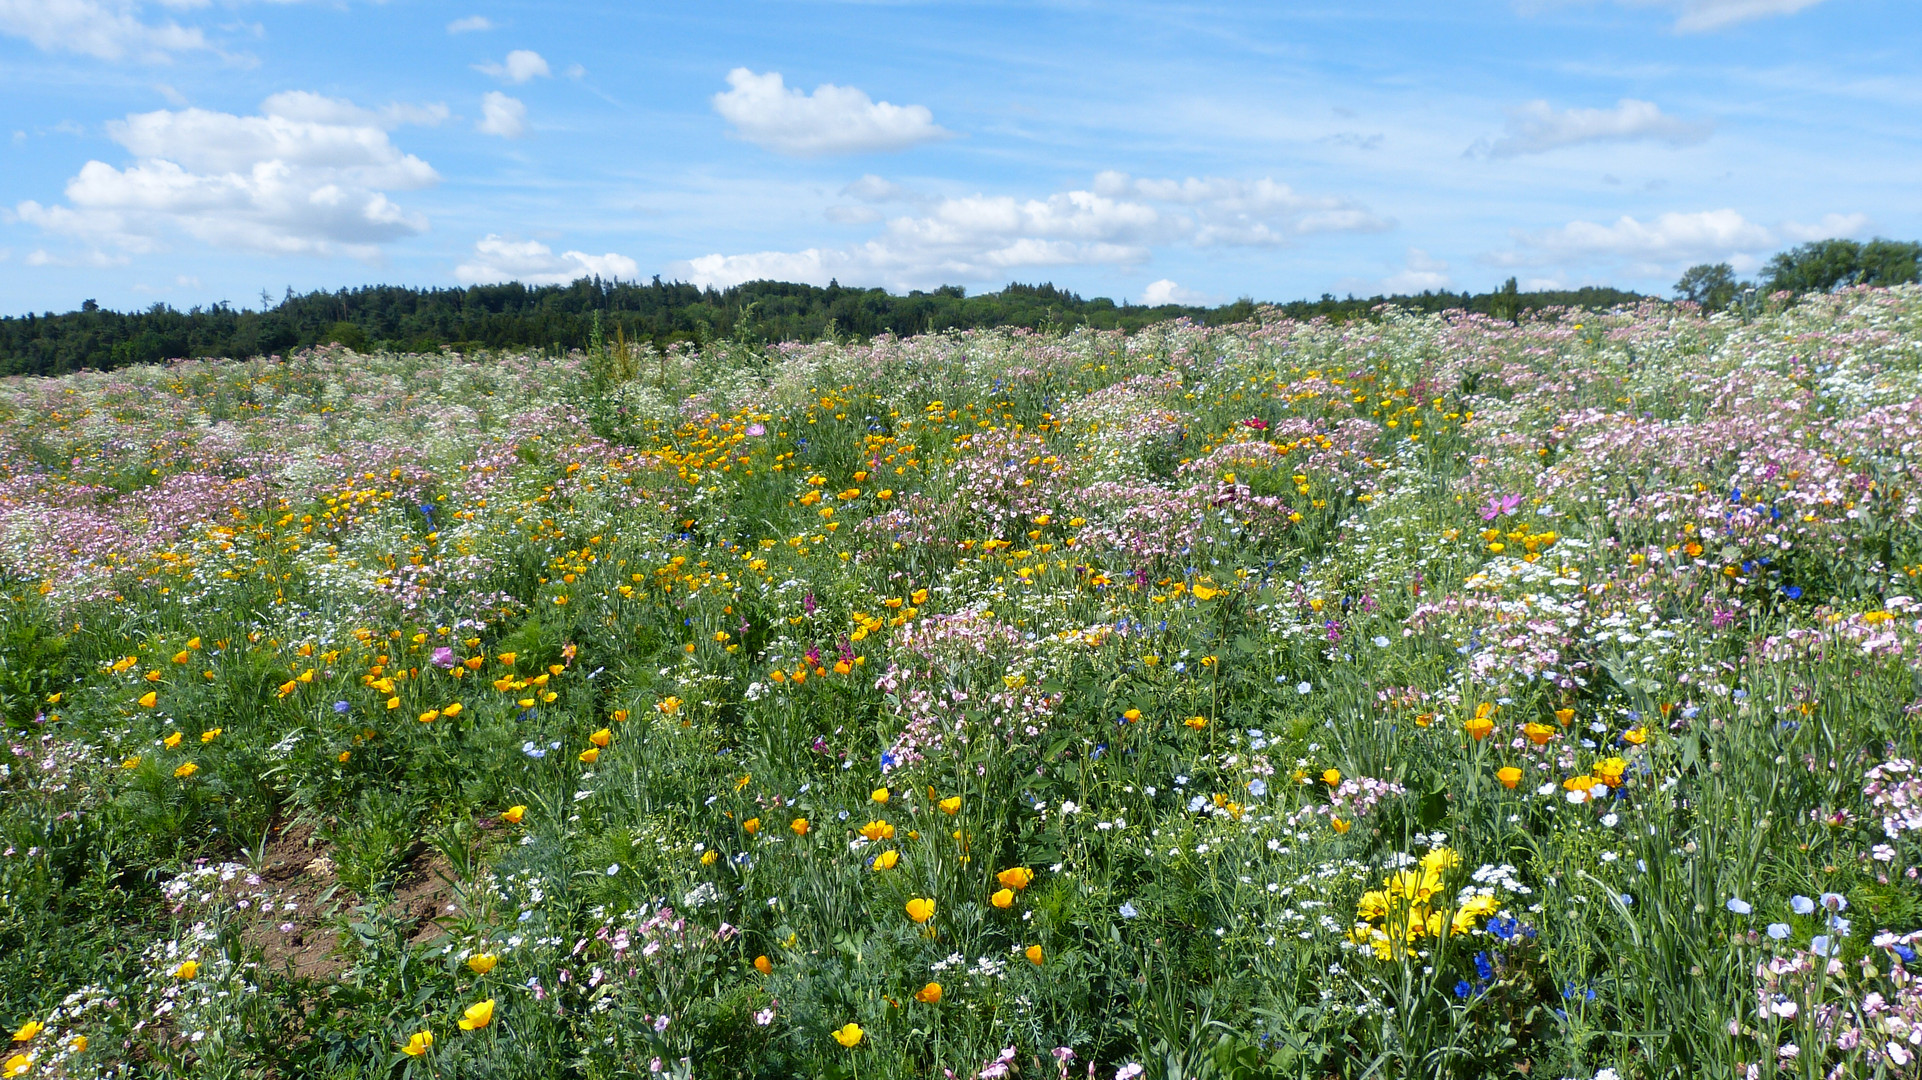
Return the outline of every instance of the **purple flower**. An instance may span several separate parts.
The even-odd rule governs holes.
[[[443,646],[435,649],[432,655],[431,662],[436,666],[443,669],[450,669],[455,666],[456,662],[453,651],[450,647]]]

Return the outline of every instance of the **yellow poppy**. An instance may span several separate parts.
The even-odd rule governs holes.
[[[163,740],[163,745],[170,750],[179,746],[183,738],[182,734],[176,731],[167,736]]]
[[[1025,889],[1033,879],[1034,875],[1032,871],[1025,867],[1016,867],[999,872],[997,876],[998,883],[1007,888],[1018,890]]]
[[[876,856],[872,865],[872,870],[879,871],[891,869],[899,862],[899,851],[890,849]]]
[[[153,691],[149,691],[138,699],[138,704],[143,708],[153,708],[157,701],[157,693]]]
[[[464,1010],[463,1017],[457,1024],[463,1030],[472,1031],[487,1027],[492,1021],[495,1005],[494,999],[490,998],[476,1003]]]
[[[936,1004],[942,999],[943,989],[939,983],[930,981],[920,990],[916,992],[914,996],[917,1001],[928,1004]]]
[[[890,798],[889,788],[881,787],[873,790],[870,797],[873,802],[881,804],[886,804]]]
[[[470,957],[467,961],[468,968],[477,975],[486,975],[496,967],[498,962],[497,956],[491,953],[481,953]]]
[[[510,824],[521,824],[527,809],[525,805],[516,804],[511,806],[501,813],[500,817]]]
[[[961,797],[957,795],[941,800],[938,804],[939,808],[945,813],[952,815],[957,814],[961,806]]]
[[[411,1057],[422,1057],[433,1044],[434,1039],[430,1032],[424,1030],[413,1033],[401,1048],[402,1052]]]
[[[797,817],[792,820],[790,826],[791,831],[797,836],[805,836],[809,830],[810,825],[807,818],[801,817]]]
[[[186,960],[179,964],[171,973],[174,978],[185,980],[189,980],[196,977],[200,968],[199,962],[195,960]]]
[[[594,764],[597,760],[600,753],[600,748],[591,746],[578,754],[578,760],[587,764]]]
[[[12,1041],[22,1043],[31,1041],[44,1029],[44,1025],[36,1020],[29,1020],[13,1033]]]
[[[994,907],[1001,909],[1007,909],[1013,904],[1014,894],[1011,889],[1004,888],[992,894],[991,901]]]
[[[1042,947],[1038,945],[1030,945],[1024,952],[1025,958],[1032,964],[1038,966],[1042,964],[1044,959]]]
[[[863,1037],[863,1030],[856,1024],[851,1022],[831,1033],[836,1042],[846,1048],[853,1048],[861,1042]]]
[[[753,960],[753,965],[756,970],[763,975],[767,975],[771,974],[772,966],[770,959],[765,955],[759,955]]]
[[[609,746],[611,742],[611,730],[607,728],[603,728],[591,734],[589,738],[591,743],[596,747],[605,748]]]
[[[1523,774],[1521,769],[1513,766],[1507,766],[1497,770],[1496,777],[1502,783],[1504,787],[1512,790],[1516,787]]]
[[[1324,783],[1331,787],[1338,787],[1341,780],[1341,774],[1339,770],[1335,768],[1330,768],[1321,773],[1321,778]]]
[[[174,778],[187,779],[199,771],[199,766],[192,762],[185,762],[176,768],[173,773]]]
[[[925,924],[932,918],[935,912],[936,906],[934,899],[916,897],[909,900],[905,906],[906,912],[911,919],[918,924]]]
[[[744,830],[750,835],[757,834],[760,828],[760,819],[757,817],[748,819],[743,825]]]

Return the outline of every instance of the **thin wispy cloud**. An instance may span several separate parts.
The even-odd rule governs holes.
[[[0,0],[0,33],[25,39],[43,51],[73,53],[108,61],[134,60],[145,62],[164,62],[182,53],[214,50],[200,28],[184,27],[171,20],[156,22],[142,21],[140,4],[101,3],[96,0]]]
[[[497,27],[487,16],[474,15],[453,20],[447,24],[446,30],[450,34],[459,34],[488,31]]]
[[[787,87],[780,72],[757,74],[746,68],[736,68],[726,76],[730,89],[713,95],[712,106],[744,140],[777,153],[803,157],[902,150],[916,145],[950,137],[951,133],[935,124],[931,110],[921,105],[898,106],[886,101],[876,102],[858,88],[823,83],[810,93]]]
[[[1494,139],[1479,140],[1465,152],[1470,157],[1503,158],[1546,153],[1557,149],[1587,144],[1644,141],[1674,146],[1696,145],[1707,139],[1712,129],[1708,123],[1684,120],[1665,113],[1653,102],[1624,98],[1611,108],[1571,108],[1557,111],[1547,100],[1534,100],[1510,111],[1504,134]]]

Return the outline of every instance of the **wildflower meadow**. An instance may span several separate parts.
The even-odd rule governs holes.
[[[354,354],[339,346],[247,361],[190,361],[0,383],[0,1041],[0,1077],[1148,1077],[1882,1078],[1922,1076],[1922,723],[1922,287],[1850,289],[1707,315],[1691,304],[1297,322],[1270,308],[1229,327],[1166,321],[1131,333],[977,330],[848,344],[647,348],[605,338],[567,356]]]

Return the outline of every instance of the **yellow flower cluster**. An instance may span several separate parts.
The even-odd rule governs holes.
[[[1500,903],[1491,896],[1474,896],[1451,910],[1447,898],[1446,874],[1461,864],[1460,855],[1450,848],[1438,847],[1424,854],[1417,867],[1391,872],[1380,888],[1364,893],[1357,904],[1356,921],[1348,936],[1351,942],[1369,947],[1378,960],[1399,959],[1412,951],[1423,938],[1437,938],[1474,931],[1479,920],[1495,913]]]

